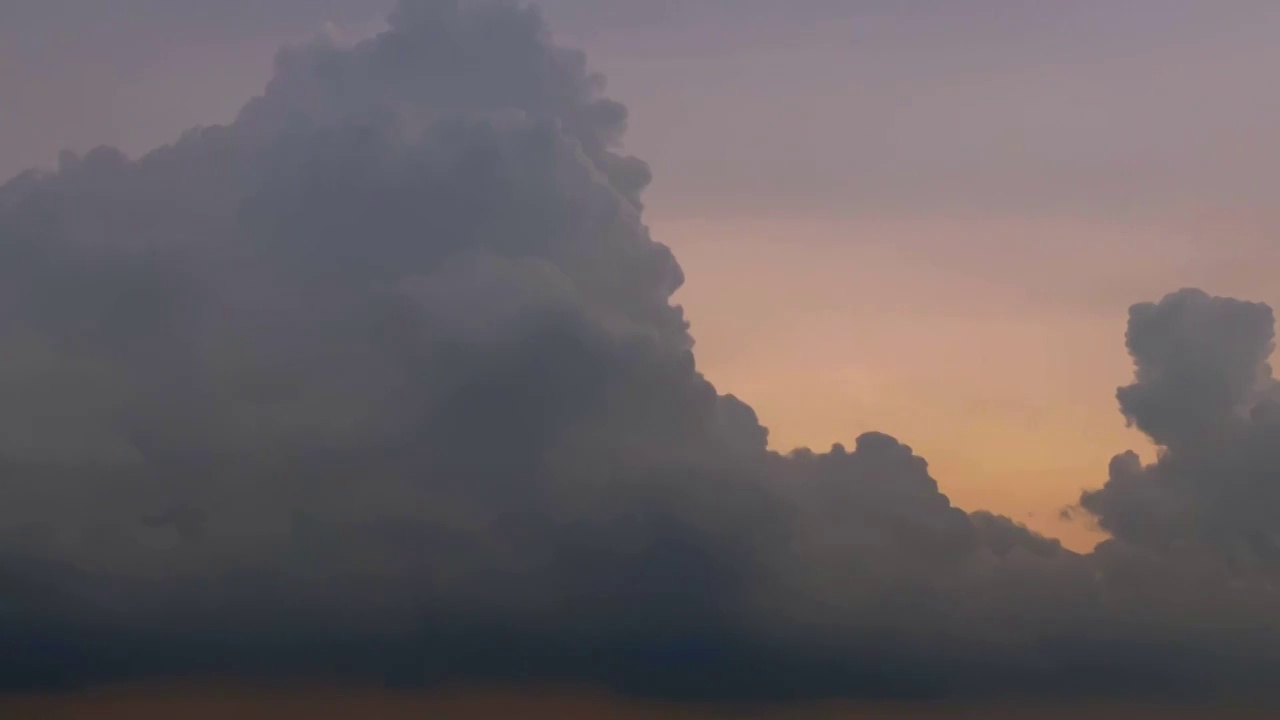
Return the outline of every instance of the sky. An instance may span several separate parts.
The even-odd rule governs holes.
[[[18,676],[84,682],[146,676],[166,662],[245,674],[266,626],[281,635],[263,666],[300,672],[314,624],[339,630],[317,641],[359,675],[422,662],[415,628],[478,677],[503,680],[535,663],[639,693],[731,695],[776,657],[792,694],[900,695],[1162,693],[1189,671],[1213,688],[1264,680],[1280,645],[1272,642],[1277,460],[1270,365],[1279,220],[1269,191],[1280,179],[1280,91],[1274,88],[1280,8],[1262,0],[1082,2],[754,0],[544,0],[541,16],[446,0],[119,0],[12,0],[0,7],[0,178],[18,177],[0,189],[0,235],[6,255],[0,455],[14,479],[0,496],[0,530],[14,549],[0,563],[22,595],[8,615],[41,662],[0,657]],[[504,626],[525,660],[473,650]],[[592,677],[572,638],[591,637],[607,669]],[[138,650],[117,674],[101,672],[120,636]],[[709,687],[678,688],[681,667],[715,668]],[[1249,669],[1228,682],[1204,669],[1221,654]],[[191,629],[192,643],[175,648],[159,638],[174,627]],[[60,644],[72,628],[94,639],[76,651]],[[1223,630],[1226,616],[1244,616],[1245,638]],[[55,598],[40,623],[18,622]],[[634,625],[665,640],[637,644]],[[1166,643],[1190,649],[1158,663]]]
[[[651,164],[658,179],[647,195],[647,221],[659,239],[674,248],[690,281],[678,296],[695,327],[700,365],[718,385],[749,400],[768,422],[776,449],[844,442],[868,429],[901,435],[928,457],[948,492],[964,507],[996,509],[1083,550],[1101,537],[1087,526],[1058,520],[1081,487],[1101,484],[1098,468],[1120,447],[1144,447],[1143,438],[1126,430],[1110,391],[1128,377],[1128,357],[1115,342],[1128,304],[1186,285],[1275,303],[1268,262],[1275,261],[1273,187],[1280,97],[1268,80],[1280,16],[1273,3],[1172,1],[1033,3],[981,0],[945,7],[929,2],[770,2],[549,0],[543,4],[557,38],[584,49],[632,114],[626,148]],[[231,119],[244,99],[264,87],[279,44],[308,37],[333,22],[355,38],[376,31],[389,3],[370,0],[290,0],[275,3],[124,0],[118,3],[16,0],[1,8],[0,173],[53,164],[60,149],[114,144],[135,155],[175,138],[188,127]]]

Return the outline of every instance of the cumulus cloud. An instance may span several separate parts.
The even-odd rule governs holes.
[[[1274,524],[1280,506],[1280,384],[1274,379],[1268,359],[1275,347],[1273,310],[1265,305],[1212,296],[1197,290],[1182,290],[1154,303],[1135,305],[1130,312],[1128,345],[1136,366],[1134,382],[1116,393],[1124,415],[1162,448],[1157,462],[1145,466],[1133,452],[1119,455],[1111,462],[1107,484],[1082,496],[1082,503],[1117,540],[1155,552],[1193,554],[1229,564],[1234,570],[1271,575],[1280,569],[1280,538]]]
[[[551,44],[538,12],[512,3],[403,0],[378,36],[343,46],[326,37],[280,53],[274,80],[230,125],[201,128],[135,161],[109,148],[63,158],[56,172],[23,174],[0,187],[0,538],[0,681],[16,687],[181,673],[334,673],[418,682],[447,677],[558,677],[607,683],[636,692],[726,695],[1162,692],[1249,684],[1278,667],[1267,635],[1239,639],[1211,631],[1230,612],[1262,632],[1275,606],[1200,563],[1194,571],[1221,593],[1168,600],[1190,571],[1163,550],[1177,540],[1232,559],[1244,548],[1267,570],[1266,500],[1273,471],[1269,310],[1191,293],[1135,309],[1129,337],[1139,375],[1119,396],[1127,416],[1169,449],[1155,467],[1121,456],[1107,485],[1081,502],[1117,539],[1102,555],[1080,556],[1001,517],[954,508],[919,457],[897,440],[874,432],[826,452],[773,453],[753,409],[715,389],[696,369],[688,323],[669,299],[684,281],[678,263],[641,220],[648,167],[620,150],[627,115],[578,53]]]

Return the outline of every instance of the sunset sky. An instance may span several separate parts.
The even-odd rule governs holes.
[[[1132,373],[1121,339],[1128,305],[1186,285],[1275,304],[1276,212],[1271,191],[1280,180],[1280,99],[1269,70],[1280,63],[1280,8],[1264,0],[1154,0],[1057,2],[884,0],[803,0],[783,6],[768,0],[547,0],[542,3],[557,38],[584,49],[632,114],[625,147],[651,164],[657,180],[647,194],[647,224],[677,255],[689,281],[677,296],[692,320],[700,366],[717,386],[754,404],[776,449],[846,442],[872,428],[896,434],[928,459],[945,491],[962,507],[995,509],[1083,549],[1097,537],[1086,527],[1057,520],[1083,488],[1101,484],[1107,458],[1127,447],[1149,452],[1142,436],[1126,431],[1112,393]],[[194,125],[226,120],[265,84],[277,45],[315,34],[330,20],[356,38],[376,31],[389,3],[378,0],[285,0],[271,2],[13,0],[0,9],[0,171],[52,164],[61,148],[85,150],[106,142],[139,154]]]
[[[684,307],[698,369],[720,394],[732,394],[768,429],[768,449],[825,451],[835,443],[864,452],[859,436],[890,434],[926,461],[939,490],[964,511],[989,511],[1087,554],[1108,536],[1098,525],[1120,528],[1117,558],[1180,547],[1179,521],[1216,557],[1232,524],[1225,508],[1260,508],[1245,524],[1269,527],[1280,493],[1189,494],[1190,501],[1223,502],[1203,512],[1134,520],[1140,491],[1127,490],[1158,474],[1158,487],[1179,485],[1187,476],[1248,478],[1270,488],[1280,464],[1254,432],[1239,444],[1193,444],[1246,415],[1262,425],[1272,402],[1269,320],[1250,307],[1189,295],[1129,314],[1182,288],[1280,307],[1280,5],[1272,0],[540,0],[550,39],[585,52],[590,69],[607,78],[604,94],[626,106],[625,137],[591,100],[557,96],[559,77],[548,82],[545,99],[511,79],[521,71],[504,59],[433,86],[438,69],[421,59],[425,91],[357,50],[378,46],[395,0],[5,0],[0,2],[0,181],[40,167],[60,216],[45,232],[21,179],[0,191],[0,243],[64,234],[74,238],[10,284],[0,322],[10,369],[0,372],[0,396],[15,409],[0,419],[0,460],[39,481],[4,494],[0,538],[13,538],[14,557],[63,562],[97,577],[166,578],[258,550],[270,557],[288,542],[273,533],[274,512],[302,513],[286,501],[297,487],[261,489],[313,445],[338,454],[371,442],[426,411],[382,386],[400,367],[364,347],[366,299],[337,276],[426,261],[379,239],[420,231],[395,224],[413,203],[378,208],[359,188],[383,187],[381,200],[408,182],[390,158],[356,182],[319,184],[330,206],[356,210],[328,218],[303,187],[365,150],[336,150],[332,163],[297,160],[288,141],[296,118],[334,129],[400,91],[392,105],[398,123],[446,127],[433,112],[506,110],[553,117],[593,169],[586,179],[552,173],[506,196],[559,205],[522,223],[561,222],[586,236],[599,230],[607,250],[578,252],[548,242],[548,265],[433,265],[396,289],[431,307],[431,322],[469,332],[486,323],[442,309],[456,303],[506,317],[509,301],[572,305],[608,329],[646,327],[665,347],[684,343],[683,330],[671,328],[663,294],[669,270],[637,227],[620,230],[600,219],[640,212],[651,237],[672,249],[685,280],[671,301]],[[350,527],[382,518],[386,509],[421,505],[448,532],[495,528],[508,516],[461,493],[422,500],[408,481],[391,481],[376,500],[312,489],[319,518],[331,502],[346,505]],[[152,283],[104,250],[160,238],[209,247],[161,261],[163,280]],[[230,297],[171,347],[151,298]],[[139,555],[109,525],[103,497],[174,531]],[[633,450],[647,460],[667,457],[634,434],[608,436],[629,423],[660,423],[657,409],[600,422],[582,443]],[[504,39],[540,63],[544,42],[503,25],[457,42],[505,59]],[[296,404],[263,411],[221,397],[274,397],[281,370],[324,389]],[[431,404],[443,424],[405,431],[469,451],[482,446],[470,426]],[[170,549],[205,533],[204,518],[231,511],[237,539],[167,560]],[[578,465],[578,438],[542,448],[555,464],[548,474],[567,483],[583,468],[613,467],[589,452]],[[143,289],[123,315],[91,314],[100,301],[49,300],[123,285]],[[955,591],[988,617],[985,595],[1025,567],[956,578]],[[915,577],[916,540],[886,541],[885,578]],[[779,587],[847,588],[822,566],[768,576]],[[1202,417],[1187,408],[1206,400],[1195,372],[1222,370],[1231,396]],[[436,10],[400,10],[405,43],[451,42],[429,34]],[[1037,586],[1088,595],[1074,579],[1094,571],[1035,566]],[[354,610],[361,633],[410,611],[411,599]],[[398,472],[401,456],[334,461],[321,472]],[[548,508],[574,518],[639,499],[590,496]],[[154,480],[199,458],[209,484],[178,490]],[[1190,464],[1128,469],[1112,459],[1131,449],[1154,464],[1159,443]],[[837,544],[818,521],[802,533],[808,558],[828,558]],[[755,496],[726,506],[745,510],[705,524],[717,538],[748,522]],[[826,612],[766,595],[750,597],[751,612]],[[293,230],[326,238],[256,253],[260,237],[293,237]],[[639,157],[653,180],[639,195],[621,155]],[[399,564],[357,542],[341,562]],[[131,163],[186,137],[172,165]],[[251,225],[243,248],[221,252],[216,235]],[[1161,623],[1187,607],[1105,615]],[[308,610],[319,623],[347,596],[322,594]],[[624,210],[591,208],[599,179]],[[1270,594],[1241,599],[1271,626]],[[538,561],[494,551],[518,576]],[[262,493],[262,507],[241,513],[235,492]],[[792,643],[809,625],[784,626],[767,642]],[[180,513],[196,507],[200,532],[189,535]],[[521,412],[469,401],[517,424]],[[1133,383],[1135,399],[1122,412],[1116,389]],[[190,128],[227,125],[236,135],[186,133]],[[447,472],[471,472],[467,462],[434,458]],[[129,160],[89,154],[101,144],[119,148]],[[739,423],[739,404],[705,412]],[[778,474],[825,477],[802,462]],[[445,8],[445,0],[404,0],[404,7]],[[673,379],[671,397],[703,397]],[[108,338],[81,351],[66,337]],[[129,607],[129,595],[97,600],[103,607]],[[120,494],[95,478],[128,478]],[[1113,481],[1082,510],[1082,493]],[[279,277],[299,282],[297,296],[279,290]],[[631,414],[631,394],[606,396]],[[548,201],[542,189],[584,194]],[[1006,657],[988,648],[986,660],[1003,669]],[[341,257],[341,270],[306,274]],[[514,238],[524,228],[479,229]],[[436,403],[439,389],[423,380],[424,396]],[[823,501],[795,500],[803,515]],[[471,577],[461,560],[448,577]],[[1135,380],[1135,358],[1152,370]],[[282,46],[296,48],[273,70]]]

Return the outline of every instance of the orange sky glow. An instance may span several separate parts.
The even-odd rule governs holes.
[[[1069,220],[960,217],[924,221],[916,219],[658,218],[651,220],[653,234],[674,248],[688,279],[675,301],[682,303],[692,324],[699,367],[724,392],[736,393],[756,408],[776,451],[807,445],[822,450],[872,429],[893,434],[926,458],[942,488],[959,507],[1003,513],[1080,551],[1105,537],[1084,521],[1060,519],[1060,510],[1075,503],[1081,490],[1102,484],[1110,457],[1130,448],[1153,460],[1155,451],[1143,435],[1127,427],[1114,399],[1115,388],[1130,381],[1132,368],[1123,343],[1127,308],[1211,273],[1218,284],[1266,301],[1274,294],[1251,262],[1223,263],[1217,268],[1198,262],[1192,239],[1218,232],[1220,224],[1203,220],[1178,227],[1090,224]],[[1183,251],[1168,251],[1178,232],[1189,238]],[[1090,264],[1088,285],[1073,280]],[[1028,236],[1060,242],[1025,242]]]

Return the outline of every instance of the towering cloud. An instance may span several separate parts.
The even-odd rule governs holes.
[[[1139,377],[1119,395],[1127,416],[1169,450],[1154,467],[1122,455],[1107,485],[1082,501],[1117,538],[1102,554],[1083,558],[1000,517],[955,509],[911,448],[875,432],[826,452],[772,453],[754,411],[698,374],[687,323],[670,298],[683,281],[678,263],[641,222],[648,167],[619,150],[627,115],[577,53],[551,44],[537,11],[502,2],[403,0],[381,35],[347,48],[325,39],[281,52],[274,80],[230,125],[202,128],[135,161],[107,148],[63,158],[56,172],[23,174],[0,187],[0,680],[16,687],[175,673],[337,673],[418,682],[447,677],[570,677],[640,692],[736,695],[1152,692],[1246,686],[1272,678],[1278,644],[1262,633],[1243,640],[1200,630],[1246,605],[1248,628],[1267,629],[1271,597],[1232,589],[1238,559],[1270,579],[1269,481],[1275,474],[1270,310],[1187,292],[1134,310],[1130,339]],[[1168,549],[1182,542],[1230,565],[1203,603],[1169,597],[1188,572]]]
[[[1227,563],[1235,570],[1271,575],[1280,569],[1280,537],[1274,524],[1280,505],[1280,388],[1267,361],[1274,348],[1274,318],[1269,306],[1206,295],[1198,290],[1183,290],[1156,302],[1132,307],[1127,342],[1136,367],[1134,382],[1116,393],[1125,416],[1162,448],[1158,461],[1145,467],[1132,452],[1113,459],[1107,484],[1101,489],[1083,494],[1082,503],[1117,540],[1159,553],[1194,553]]]

